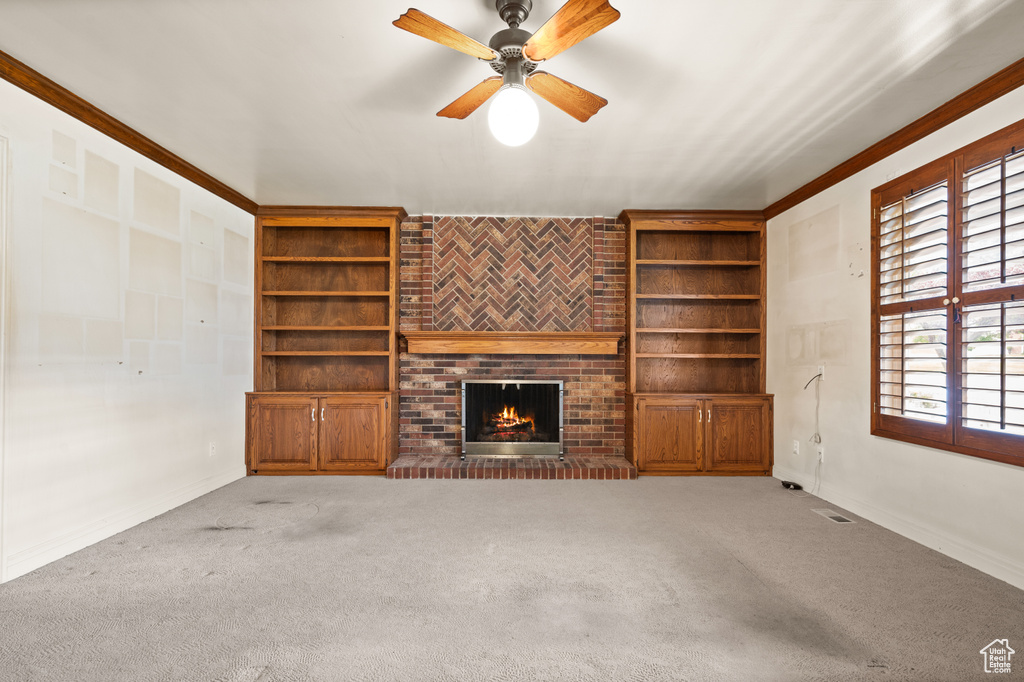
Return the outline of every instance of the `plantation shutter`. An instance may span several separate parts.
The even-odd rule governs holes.
[[[933,183],[935,178],[923,173],[917,180],[924,188],[898,187],[876,209],[877,251],[876,346],[876,391],[874,411],[882,428],[934,440],[951,441],[952,431],[949,416],[950,370],[948,351],[950,343],[948,306],[942,302],[948,299],[951,234],[949,184],[947,178]],[[932,169],[933,174],[945,175],[945,167]]]
[[[962,216],[963,292],[971,292],[1024,284],[1024,152],[1019,152],[996,160],[964,174],[962,180]]]
[[[959,379],[960,413],[956,439],[965,446],[1024,456],[1024,153],[1011,149],[1009,153],[961,173],[961,261],[963,301],[959,335],[960,373]]]
[[[882,305],[945,296],[947,288],[948,244],[948,183],[944,181],[934,186],[905,197],[894,203],[882,208],[881,223],[881,286],[880,298]]]
[[[1024,466],[1024,150],[1023,121],[876,189],[872,194],[873,240],[873,384],[872,433]]]

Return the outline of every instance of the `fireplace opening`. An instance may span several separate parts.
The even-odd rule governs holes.
[[[562,382],[526,380],[466,380],[462,384],[462,459],[467,455],[524,456],[563,455]]]

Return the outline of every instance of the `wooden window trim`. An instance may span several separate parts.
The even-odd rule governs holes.
[[[919,187],[923,189],[946,180],[948,184],[947,253],[947,296],[960,298],[959,309],[984,304],[1024,300],[1024,285],[969,292],[960,291],[962,276],[963,199],[962,184],[964,174],[984,164],[1024,148],[1024,119],[873,189],[871,196],[871,241],[872,257],[871,290],[872,380],[871,435],[1018,466],[1024,466],[1024,437],[976,430],[962,426],[962,382],[961,326],[951,320],[947,324],[947,419],[945,425],[885,415],[881,412],[880,351],[881,318],[886,315],[935,309],[938,297],[882,305],[879,297],[881,278],[879,270],[881,209],[906,196]],[[951,310],[941,304],[938,309]]]
[[[1013,465],[1024,466],[1024,455],[1016,455],[976,448],[957,444],[941,442],[918,436],[879,428],[872,428],[871,435],[960,454]]]
[[[948,166],[956,157],[964,157],[964,170],[970,170],[983,164],[986,156],[990,160],[1001,155],[1007,155],[1014,146],[1012,141],[1024,135],[1024,118],[977,141],[962,147],[918,168],[875,188],[872,192],[883,196],[899,198],[894,192],[903,187],[910,189],[917,185],[924,187],[916,178],[918,173],[929,173],[929,179],[935,171],[935,167]],[[928,184],[934,184],[943,178],[939,177],[936,181]]]

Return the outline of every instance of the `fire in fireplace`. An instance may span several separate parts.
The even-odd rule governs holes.
[[[501,412],[490,415],[488,422],[481,430],[480,440],[486,442],[531,442],[538,439],[532,416],[519,417],[515,407],[504,406]]]
[[[543,455],[563,455],[562,382],[526,380],[467,380],[462,383],[462,455],[520,456]]]

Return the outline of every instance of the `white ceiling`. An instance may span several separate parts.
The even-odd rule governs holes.
[[[584,125],[542,101],[539,135],[523,148],[504,148],[488,133],[485,108],[463,121],[437,118],[434,113],[493,72],[484,63],[391,26],[413,0],[0,0],[0,48],[261,204],[402,205],[411,213],[509,215],[615,215],[623,208],[708,208],[761,209],[1023,56],[1024,0],[612,0],[621,20],[546,63],[542,68],[608,99],[610,104]],[[415,0],[415,7],[483,42],[503,27],[491,0]],[[525,30],[535,30],[562,5],[563,0],[536,0]]]

